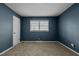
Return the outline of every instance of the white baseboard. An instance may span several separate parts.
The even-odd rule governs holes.
[[[21,41],[21,43],[24,42],[58,42],[56,41]]]
[[[1,55],[5,53],[14,47],[11,47],[2,52],[0,54]]]
[[[78,56],[79,54],[79,53],[70,48],[62,43],[58,41],[58,43],[59,43],[71,51],[77,54]]]

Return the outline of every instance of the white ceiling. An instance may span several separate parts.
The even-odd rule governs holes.
[[[17,13],[22,16],[57,16],[61,14],[66,10],[73,4],[71,3],[6,3],[7,6],[11,8],[11,9]]]

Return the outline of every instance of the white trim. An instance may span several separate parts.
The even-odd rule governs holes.
[[[21,41],[21,43],[24,42],[58,42],[56,41]]]
[[[58,43],[59,43],[71,51],[77,54],[78,56],[79,54],[79,53],[69,47],[58,41]]]
[[[14,47],[11,47],[7,49],[0,53],[0,55],[1,55],[12,49]]]

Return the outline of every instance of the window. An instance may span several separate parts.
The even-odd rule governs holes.
[[[39,21],[34,20],[32,21],[31,19],[30,24],[30,31],[39,31]]]
[[[48,20],[41,20],[40,23],[40,31],[49,31],[49,29]]]
[[[49,29],[49,21],[47,20],[30,20],[30,31],[47,31],[48,33]]]

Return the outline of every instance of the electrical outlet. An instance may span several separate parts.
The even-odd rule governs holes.
[[[40,40],[40,38],[37,39]]]
[[[71,45],[74,49],[75,45],[72,43],[71,44]]]

